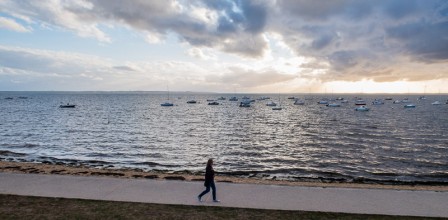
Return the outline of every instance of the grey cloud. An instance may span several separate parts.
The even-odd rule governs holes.
[[[131,67],[127,66],[114,66],[113,68],[118,70],[129,71],[137,71]]]
[[[330,63],[335,70],[342,70],[353,67],[358,64],[357,58],[358,58],[357,54],[353,51],[337,51],[330,55],[329,58]]]
[[[308,21],[323,21],[331,18],[337,16],[341,16],[346,17],[350,19],[360,19],[369,15],[372,11],[371,3],[367,1],[347,0],[318,1],[301,0],[279,0],[278,3],[279,7],[284,11],[290,14],[304,19]]]
[[[419,1],[411,0],[395,0],[391,1],[383,0],[384,7],[384,11],[388,16],[393,18],[396,19],[400,19],[408,16],[412,16],[414,13],[418,11],[419,7],[420,6],[424,6],[424,3],[423,5],[419,5]]]
[[[266,6],[260,3],[256,3],[249,1],[200,1],[192,2],[191,5],[183,4],[187,11],[180,11],[173,5],[171,1],[134,1],[128,4],[128,7],[123,7],[123,2],[115,0],[111,1],[98,0],[94,2],[93,11],[98,13],[102,19],[118,21],[141,30],[163,34],[170,32],[177,33],[180,39],[194,46],[206,46],[221,49],[228,52],[250,57],[261,57],[268,45],[263,41],[258,41],[258,48],[236,47],[234,46],[245,44],[240,39],[239,35],[244,35],[250,33],[254,38],[258,38],[266,24],[267,15]],[[188,8],[194,5],[200,7],[208,7],[217,11],[219,16],[217,27],[212,27],[204,21],[198,20],[190,15]],[[229,45],[222,43],[227,40],[234,42]],[[233,10],[235,7],[241,9],[238,11]]]
[[[372,1],[339,0],[329,1],[280,0],[278,2],[279,20],[273,28],[282,35],[285,43],[293,49],[297,55],[315,58],[317,63],[328,63],[325,73],[316,75],[309,68],[305,68],[303,76],[312,77],[317,77],[324,81],[331,80],[348,80],[371,79],[376,81],[393,80],[403,80],[405,75],[403,68],[411,62],[432,63],[445,62],[448,58],[448,27],[448,3],[436,0],[404,0],[390,1],[386,0]],[[428,79],[428,73],[419,68],[413,73],[408,73],[410,80]],[[448,77],[448,72],[442,72],[442,77]]]
[[[398,41],[397,44],[403,44],[406,51],[412,58],[425,62],[439,62],[448,60],[448,37],[448,22],[433,23],[423,22],[416,22],[418,23],[405,24],[388,28],[387,31],[389,37]]]

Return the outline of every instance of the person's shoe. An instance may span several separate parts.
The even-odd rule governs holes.
[[[217,200],[213,200],[213,202],[220,203],[222,201],[215,199]]]
[[[199,202],[203,202],[200,196],[197,197]]]

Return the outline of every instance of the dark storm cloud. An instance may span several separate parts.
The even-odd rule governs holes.
[[[399,69],[411,62],[434,63],[446,62],[448,58],[448,2],[436,0],[398,0],[390,1],[386,0],[372,1],[341,0],[329,1],[280,0],[278,4],[279,11],[288,15],[278,17],[281,21],[273,28],[283,36],[285,43],[291,47],[297,55],[312,57],[320,61],[326,61],[329,65],[327,73],[320,76],[323,80],[346,79],[370,79],[382,81],[386,79],[392,79],[395,77],[383,73],[394,74],[394,70],[397,79],[403,79],[403,73],[399,73]],[[417,74],[410,74],[407,80],[430,79],[428,73],[414,68]],[[443,76],[448,78],[448,73],[444,72]]]
[[[404,51],[415,59],[425,62],[439,62],[448,60],[448,22],[431,23],[423,21],[421,21],[414,23],[409,23],[388,28],[387,33],[389,37],[396,40],[400,43],[404,45]]]
[[[346,17],[350,19],[359,19],[368,16],[372,11],[372,3],[367,1],[347,0],[318,1],[300,0],[279,0],[278,5],[281,9],[281,10],[294,16],[300,17],[305,20],[310,21],[324,21],[333,17],[337,16],[341,16]]]

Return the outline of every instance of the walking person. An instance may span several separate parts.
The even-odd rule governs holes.
[[[198,197],[199,202],[203,202],[202,201],[201,197],[206,194],[210,191],[210,187],[212,189],[213,201],[214,202],[220,202],[220,200],[217,200],[216,197],[216,189],[214,181],[214,180],[213,159],[209,159],[207,162],[206,170],[205,175],[205,181],[204,185],[206,188]]]

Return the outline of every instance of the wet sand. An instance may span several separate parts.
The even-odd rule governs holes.
[[[151,171],[152,172],[147,172],[137,169],[123,169],[101,168],[96,168],[81,166],[60,165],[52,164],[17,162],[0,161],[0,172],[19,173],[46,174],[66,175],[89,176],[104,176],[120,178],[152,179],[159,180],[172,180],[195,181],[203,181],[204,177],[201,175],[195,175],[185,172],[175,172],[171,173]],[[420,190],[443,191],[448,191],[448,185],[395,185],[373,184],[347,183],[333,183],[311,182],[290,181],[282,180],[272,180],[249,177],[239,177],[218,175],[214,178],[216,182],[240,183],[254,184],[275,185],[302,186],[315,187],[328,187],[351,188],[389,189],[404,190]]]

